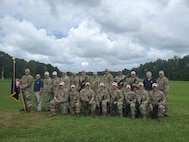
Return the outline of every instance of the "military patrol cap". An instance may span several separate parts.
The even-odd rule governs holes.
[[[49,72],[47,71],[43,74],[45,75],[49,75]]]
[[[90,83],[88,81],[87,83],[86,81],[85,86],[89,85],[90,87]]]
[[[102,82],[101,81],[100,86],[104,86],[104,83]]]
[[[131,75],[135,74],[134,75],[137,73],[135,71],[131,71]]]
[[[140,81],[139,86],[143,86],[145,85],[141,82]]]
[[[53,70],[52,75],[57,75],[57,73],[58,72],[54,71]]]
[[[113,82],[112,85],[113,86],[118,86],[117,82]]]
[[[160,69],[159,74],[164,74],[164,72],[165,71],[161,70]]]
[[[25,72],[30,72],[30,69],[26,68],[28,69],[25,69]]]
[[[72,86],[71,84],[71,88],[75,88],[75,87],[74,83]]]
[[[126,85],[126,88],[131,88],[131,85]]]
[[[66,84],[64,82],[60,82],[59,85],[60,86],[62,86]]]
[[[152,86],[153,87],[158,87],[158,84],[157,83],[153,83]]]

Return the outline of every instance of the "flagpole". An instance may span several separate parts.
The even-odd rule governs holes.
[[[13,61],[13,86],[12,86],[14,91],[15,88],[16,78],[15,79],[16,74],[16,70],[15,66],[16,62],[15,57],[12,57]],[[20,94],[22,98],[22,102],[24,111],[26,111],[25,101],[24,100],[23,95],[21,90],[20,89]]]

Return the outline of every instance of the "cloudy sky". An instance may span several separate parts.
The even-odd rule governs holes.
[[[107,68],[114,71],[122,69],[136,67],[145,62],[154,61],[159,58],[164,59],[169,59],[176,55],[182,57],[189,54],[189,0],[0,0],[0,50],[18,58],[22,58],[28,61],[33,60],[51,64],[58,67],[61,70],[74,71],[78,72],[84,69],[88,71],[101,71]]]

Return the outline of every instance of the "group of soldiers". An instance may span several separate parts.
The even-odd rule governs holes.
[[[104,118],[109,114],[113,116],[119,115],[121,118],[122,116],[134,118],[139,117],[145,119],[148,117],[157,118],[161,122],[163,117],[169,115],[167,114],[168,108],[168,93],[169,89],[168,80],[164,73],[163,69],[159,71],[159,76],[157,80],[153,79],[152,74],[149,70],[146,74],[146,78],[142,81],[138,78],[135,71],[131,71],[130,77],[123,75],[121,70],[118,71],[118,75],[114,78],[107,68],[105,69],[103,79],[99,79],[97,72],[93,72],[93,77],[89,77],[83,69],[82,75],[78,76],[74,71],[69,78],[66,71],[61,72],[63,77],[59,78],[56,71],[52,71],[52,77],[51,79],[50,74],[47,70],[44,74],[44,80],[40,79],[40,74],[36,74],[36,79],[34,83],[35,105],[36,111],[42,111],[42,93],[44,94],[45,100],[45,111],[52,111],[51,117],[56,115],[59,109],[63,115],[70,113],[74,115],[79,116],[82,114],[86,116],[90,114],[93,118],[96,115],[100,115]],[[31,111],[32,104],[31,97],[33,78],[30,74],[30,70],[26,68],[25,73],[20,82],[20,87],[22,92],[27,113]]]

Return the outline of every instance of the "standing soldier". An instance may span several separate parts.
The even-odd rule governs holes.
[[[141,112],[141,114],[144,120],[146,119],[148,108],[149,99],[149,95],[148,92],[144,89],[144,85],[141,81],[139,84],[139,88],[136,92],[136,104],[137,114],[138,116]]]
[[[164,72],[165,71],[161,70],[159,72],[159,78],[157,79],[158,89],[164,93],[166,99],[165,108],[165,116],[168,116],[168,97],[169,85],[168,81],[169,82],[167,77],[165,77]]]
[[[136,102],[136,96],[134,92],[132,90],[131,92],[131,87],[130,85],[126,85],[126,92],[125,90],[123,95],[124,97],[124,110],[125,116],[129,116],[130,112],[131,113],[131,117],[134,119],[135,118],[136,104],[135,106]]]
[[[135,71],[131,71],[131,76],[128,81],[129,85],[131,85],[131,90],[135,92],[138,88],[138,83],[139,85],[140,79],[136,76],[136,72]]]
[[[108,91],[110,94],[112,89],[113,78],[112,74],[109,73],[109,69],[105,69],[104,80],[105,87]]]
[[[49,73],[47,70],[44,74],[45,77],[44,82],[43,90],[45,97],[45,104],[46,108],[45,106],[45,111],[50,111],[50,102],[53,98],[52,97],[52,91],[51,93],[52,87],[52,80],[49,75]]]
[[[34,96],[35,100],[36,111],[39,112],[42,110],[42,96],[43,82],[40,78],[40,74],[36,74],[36,79],[34,83],[34,90],[35,98]]]
[[[99,90],[98,88],[96,96],[96,101],[98,109],[99,110],[100,108],[100,113],[104,114],[103,115],[103,118],[105,118],[107,114],[107,104],[110,100],[110,96],[106,88],[105,87],[104,83],[102,81],[99,86]]]
[[[69,99],[70,97],[70,107],[69,107],[71,115],[72,114],[76,114],[76,116],[79,116],[80,112],[80,98],[79,93],[76,89],[75,85],[71,85],[71,89]]]
[[[85,83],[85,88],[82,89],[80,93],[80,97],[82,105],[82,109],[84,113],[84,114],[86,117],[88,113],[91,108],[91,116],[94,117],[94,112],[96,108],[96,104],[94,98],[94,92],[91,88],[90,90],[90,83],[88,82]]]
[[[60,78],[60,82],[64,82],[65,84],[65,89],[66,87],[69,91],[70,89],[70,78],[68,76],[66,71],[63,71],[62,73],[62,77]]]
[[[119,88],[118,90],[118,86],[117,82],[113,82],[112,85],[112,90],[110,98],[111,97],[110,105],[111,109],[111,116],[115,115],[118,110],[118,112],[120,117],[123,117],[123,102],[124,96],[123,98],[122,92]]]
[[[94,71],[93,75],[92,88],[95,94],[96,95],[99,85],[99,79],[96,71],[95,73]]]
[[[32,103],[31,99],[32,99],[31,93],[32,89],[33,78],[30,74],[30,70],[29,69],[25,69],[25,74],[22,78],[20,84],[21,84],[21,88],[23,96],[24,102],[26,109],[27,112],[30,112],[31,111]],[[23,108],[22,112],[24,110]]]
[[[85,86],[86,82],[89,82],[89,78],[87,74],[86,76],[86,73],[84,69],[82,72],[82,74],[79,80],[80,87],[79,91],[81,91]]]
[[[53,112],[50,116],[50,117],[55,116],[57,111],[58,111],[57,108],[60,107],[61,109],[62,114],[67,114],[68,112],[68,104],[69,92],[67,88],[65,88],[65,84],[64,82],[60,82],[59,85],[59,89],[57,90],[53,100],[50,102],[50,107],[52,112]]]
[[[57,73],[58,72],[54,71],[52,73],[53,78],[52,81],[52,97],[53,99],[56,93],[59,88],[60,79],[59,78],[57,75]]]
[[[157,82],[156,81],[156,80],[152,78],[152,74],[149,70],[146,74],[146,77],[143,82],[144,83],[145,91],[146,89],[149,93],[152,89],[152,84]]]
[[[158,90],[158,85],[157,83],[153,83],[152,86],[153,87],[153,91],[151,91],[150,96],[150,103],[149,107],[150,105],[150,110],[153,118],[157,116],[158,117],[158,121],[161,122],[162,122],[162,118],[164,117],[165,109],[166,100],[165,96],[162,91]]]
[[[79,91],[79,79],[74,71],[73,73],[72,71],[72,76],[70,78],[70,83],[71,85],[75,85],[76,90]]]
[[[118,70],[118,74],[115,78],[114,81],[118,83],[118,88],[123,91],[124,89],[125,91],[125,87],[123,87],[127,85],[127,78],[124,74],[123,76],[121,69],[119,72]]]

